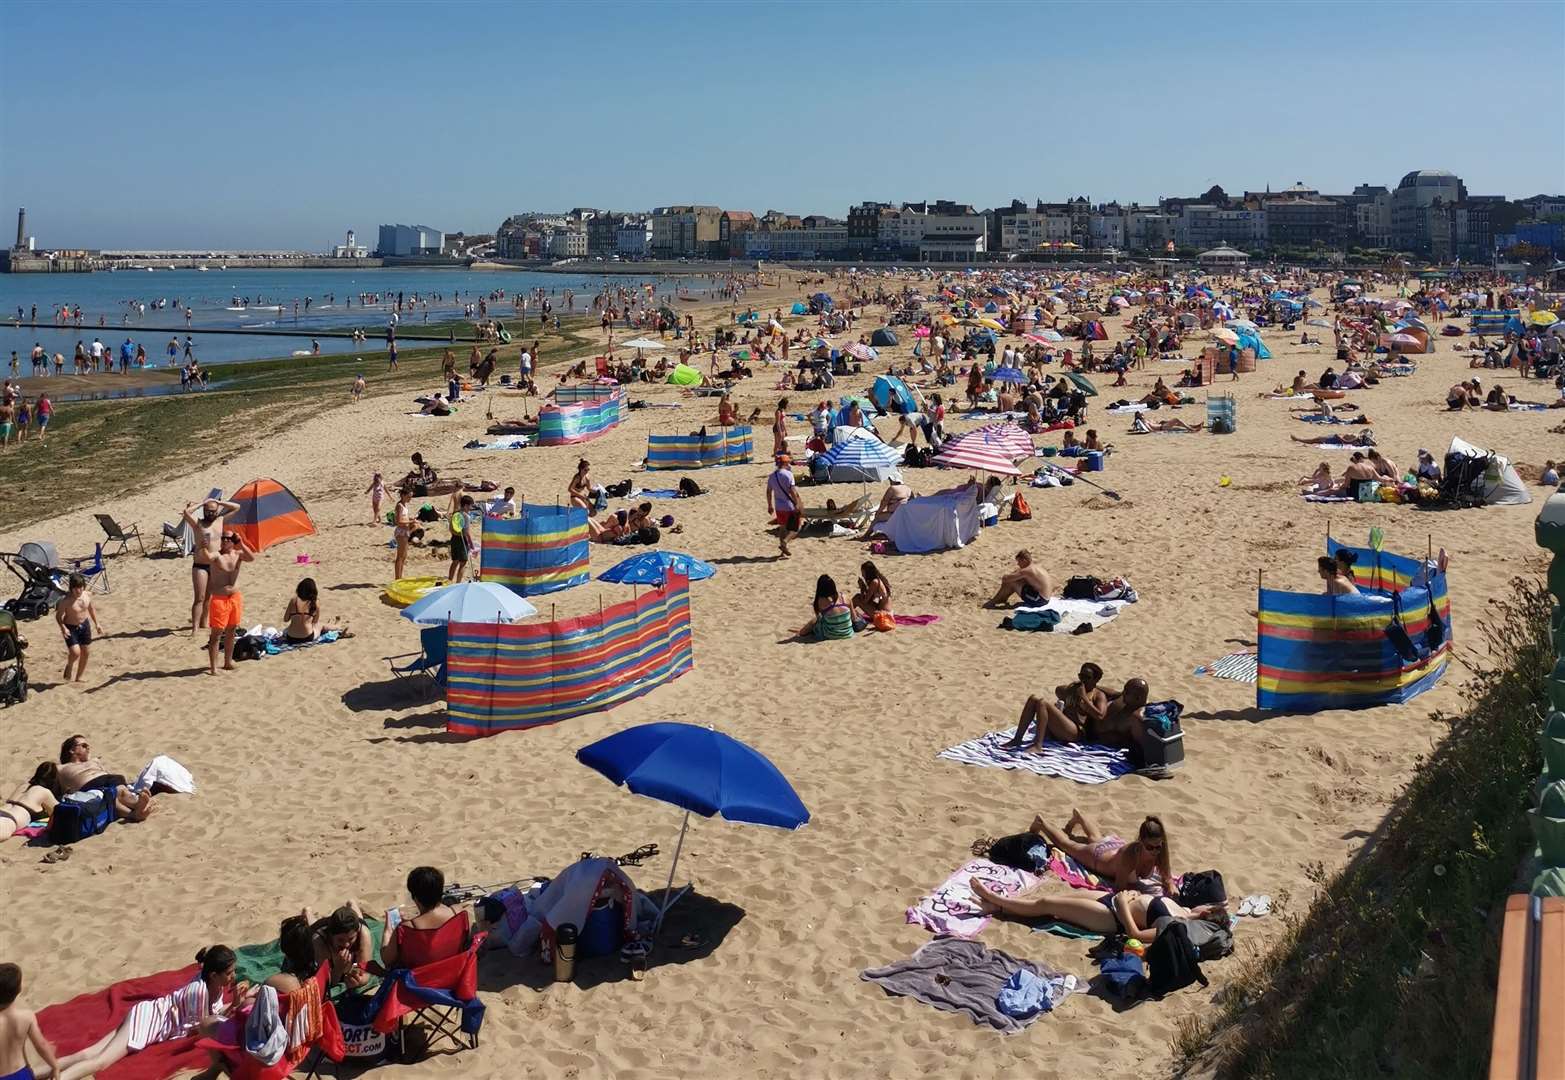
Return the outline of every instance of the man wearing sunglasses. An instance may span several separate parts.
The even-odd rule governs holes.
[[[238,533],[223,532],[219,551],[211,560],[208,593],[210,636],[208,645],[209,674],[216,675],[219,643],[223,644],[224,670],[234,670],[233,653],[236,635],[243,616],[243,601],[237,583],[241,565],[254,559],[255,553]]]

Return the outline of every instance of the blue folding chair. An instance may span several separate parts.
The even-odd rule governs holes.
[[[82,574],[87,580],[90,591],[106,594],[110,592],[107,566],[104,559],[103,544],[99,543],[95,545],[95,552],[90,562],[86,557],[68,560],[71,571]]]
[[[390,670],[395,677],[413,679],[428,678],[433,686],[442,688],[447,685],[447,636],[445,624],[420,628],[421,652],[384,657],[390,664]],[[398,661],[410,661],[399,665]]]

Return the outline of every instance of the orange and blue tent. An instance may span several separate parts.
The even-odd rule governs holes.
[[[224,527],[240,536],[256,552],[287,540],[315,534],[316,530],[314,523],[299,498],[285,486],[272,479],[264,478],[249,482],[234,493],[233,500],[241,508],[227,519]]]

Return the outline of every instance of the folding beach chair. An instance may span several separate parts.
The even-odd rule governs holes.
[[[391,673],[399,679],[429,679],[432,687],[445,687],[447,680],[447,633],[444,625],[422,627],[420,631],[421,647],[420,652],[383,657],[390,665]]]
[[[121,554],[127,551],[131,539],[135,541],[141,553],[145,554],[144,544],[138,526],[133,525],[128,530],[123,528],[109,514],[94,514],[95,518],[104,531],[108,542],[118,542],[119,546],[113,554]]]
[[[448,953],[443,958],[411,968],[400,967],[381,972],[384,981],[377,995],[378,1006],[373,1023],[374,1031],[396,1037],[403,1062],[408,1060],[406,1036],[409,1028],[424,1027],[426,1052],[447,1041],[457,1050],[476,1048],[486,1008],[476,997],[478,957],[485,933],[472,934],[468,913],[462,912],[434,931],[421,931],[408,927],[398,929],[402,949],[409,949],[413,938],[419,936],[418,953]]]
[[[111,591],[102,543],[97,543],[95,547],[94,555],[90,561],[86,557],[68,560],[70,569],[74,572],[82,574],[87,580],[89,591],[107,594]]]
[[[595,369],[597,377],[608,378],[610,373],[608,361],[608,357],[600,355],[595,357]]]
[[[313,1078],[326,1060],[339,1063],[347,1056],[344,1036],[335,1008],[329,997],[330,960],[322,963],[314,976],[296,991],[280,996],[278,1004],[279,1019],[289,1035],[287,1048],[280,1060],[269,1066],[264,1065],[243,1047],[243,1017],[221,1027],[217,1035],[199,1040],[197,1047],[217,1052],[223,1057],[233,1080],[284,1080],[307,1062],[306,1080]]]

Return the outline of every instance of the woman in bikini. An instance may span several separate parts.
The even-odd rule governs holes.
[[[1158,934],[1156,923],[1165,918],[1205,918],[1226,924],[1228,918],[1225,904],[1210,904],[1187,909],[1172,899],[1124,889],[1095,898],[1078,895],[1043,895],[1044,884],[1010,897],[1001,896],[981,881],[974,880],[971,887],[985,912],[1024,918],[1046,918],[1060,920],[1093,932],[1105,934],[1122,933],[1149,945]]]
[[[819,576],[812,608],[815,616],[796,632],[799,637],[814,637],[817,641],[833,637],[851,637],[855,629],[852,608],[841,599],[839,590],[834,580],[830,575],[823,574]]]
[[[580,459],[575,474],[569,483],[567,492],[570,505],[586,509],[591,513],[594,509],[594,504],[589,462],[585,459]]]
[[[789,406],[789,399],[784,397],[777,404],[772,428],[774,439],[774,457],[787,452],[786,412]]]
[[[59,791],[58,767],[55,763],[46,761],[39,764],[31,778],[12,793],[0,807],[0,840],[6,839],[35,820],[47,819],[57,803]]]
[[[1030,830],[1044,837],[1049,844],[1077,861],[1085,868],[1112,883],[1115,889],[1140,891],[1152,895],[1159,895],[1172,889],[1171,859],[1168,836],[1160,818],[1148,815],[1141,824],[1136,840],[1128,843],[1113,833],[1103,834],[1078,810],[1074,810],[1063,829],[1058,829],[1044,821],[1041,815],[1035,817]]]
[[[400,490],[395,510],[395,522],[394,537],[396,545],[393,580],[399,580],[403,577],[409,544],[417,521],[416,512],[412,505],[414,490],[413,485],[405,483]]]
[[[852,597],[852,608],[855,618],[867,623],[872,623],[877,615],[891,616],[891,588],[888,581],[881,573],[872,561],[865,561],[861,567],[861,575],[858,581],[859,591]]]

